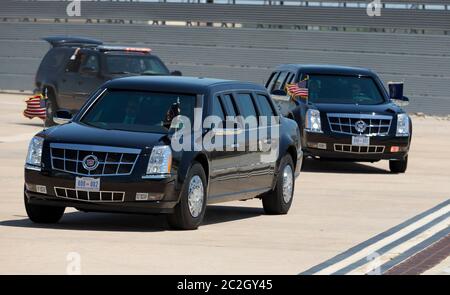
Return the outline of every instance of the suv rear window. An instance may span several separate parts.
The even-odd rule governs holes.
[[[80,120],[81,123],[103,129],[119,130],[143,132],[152,132],[167,133],[166,129],[162,127],[162,123],[172,104],[179,102],[180,114],[187,117],[193,122],[193,115],[196,99],[196,95],[153,92],[130,91],[118,90],[108,90],[89,110]]]
[[[346,76],[342,75],[321,75],[313,74],[309,76],[308,85],[309,101],[313,103],[353,104],[368,105],[375,105],[384,103],[385,100],[378,87],[371,77]]]
[[[63,63],[65,59],[66,54],[66,50],[60,48],[56,48],[51,50],[47,53],[42,61],[41,66],[42,68],[51,69],[56,69],[60,68]]]
[[[169,75],[169,70],[165,66],[159,59],[154,56],[148,55],[112,55],[106,54],[106,71],[111,74],[136,74],[159,75]]]

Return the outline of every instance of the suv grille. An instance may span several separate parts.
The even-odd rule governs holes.
[[[69,188],[55,187],[55,194],[57,197],[69,199],[85,201],[106,202],[123,202],[124,200],[125,192],[101,191],[96,192],[90,191],[77,190]]]
[[[389,132],[392,120],[392,116],[373,115],[361,114],[350,114],[328,113],[327,115],[330,128],[332,132],[353,135],[381,136],[385,136],[389,134]],[[363,131],[356,129],[358,124],[360,125],[357,127],[365,127]]]
[[[366,146],[357,146],[349,144],[334,144],[334,150],[337,152],[353,153],[366,154],[381,154],[384,152],[385,146],[378,146],[374,145]]]
[[[70,144],[50,143],[51,155],[51,162],[53,170],[61,171],[84,176],[109,176],[130,175],[132,172],[136,163],[140,153],[140,149],[123,148]],[[98,162],[94,170],[87,170],[83,164],[83,160],[90,155],[95,156]]]

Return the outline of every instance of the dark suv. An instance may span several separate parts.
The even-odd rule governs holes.
[[[403,83],[389,83],[389,93],[378,76],[368,69],[328,65],[308,65],[288,64],[281,65],[274,70],[267,82],[266,86],[279,108],[282,114],[297,121],[301,133],[304,156],[322,159],[375,162],[381,160],[389,160],[390,170],[395,173],[401,173],[406,172],[412,131],[412,125],[410,117],[399,107],[408,103],[408,98],[403,96]]]
[[[37,72],[35,81],[36,87],[35,92],[42,93],[47,96],[47,103],[46,126],[54,126],[53,117],[56,110],[61,109],[68,110],[73,113],[77,112],[84,103],[91,92],[99,87],[105,82],[114,78],[133,75],[170,75],[169,70],[159,58],[151,53],[149,48],[106,46],[100,41],[86,38],[53,36],[45,38],[52,46],[43,59]],[[173,74],[180,74],[178,71]]]
[[[56,222],[62,217],[65,207],[74,207],[83,211],[127,212],[140,213],[168,213],[170,226],[181,229],[196,229],[204,217],[206,204],[235,200],[243,200],[257,197],[262,198],[265,211],[269,214],[286,214],[291,206],[295,179],[298,174],[302,159],[299,130],[295,121],[280,117],[264,87],[251,83],[211,79],[182,77],[148,77],[140,76],[115,79],[108,82],[96,91],[76,115],[71,120],[68,112],[58,111],[54,121],[68,123],[41,131],[31,141],[25,167],[25,205],[29,218],[36,222]]]

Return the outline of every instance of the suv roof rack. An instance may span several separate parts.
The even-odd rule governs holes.
[[[64,46],[71,47],[95,47],[103,44],[103,42],[95,39],[82,37],[70,36],[49,36],[42,39],[50,43],[52,47],[60,47]]]

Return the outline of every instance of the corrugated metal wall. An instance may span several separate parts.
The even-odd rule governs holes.
[[[50,35],[78,35],[98,38],[108,43],[145,45],[151,47],[171,68],[181,70],[185,75],[204,76],[246,80],[263,83],[273,67],[281,63],[327,63],[368,67],[377,71],[386,82],[392,80],[404,80],[406,84],[406,94],[413,100],[408,110],[436,114],[450,114],[450,35],[325,31],[308,31],[289,29],[272,29],[256,28],[259,24],[286,25],[313,25],[347,27],[396,28],[408,28],[445,31],[450,29],[450,10],[406,10],[400,9],[382,10],[382,17],[368,18],[364,9],[350,8],[332,8],[285,6],[159,3],[82,2],[82,18],[146,20],[169,20],[227,22],[236,22],[248,28],[193,27],[132,24],[108,24],[58,23],[10,22],[11,18],[65,18],[67,2],[41,1],[36,2],[14,1],[2,1],[0,17],[7,21],[0,22],[0,89],[29,90],[33,88],[34,74],[42,57],[48,49],[48,45],[39,38]],[[438,3],[443,1],[431,0],[420,3]]]

